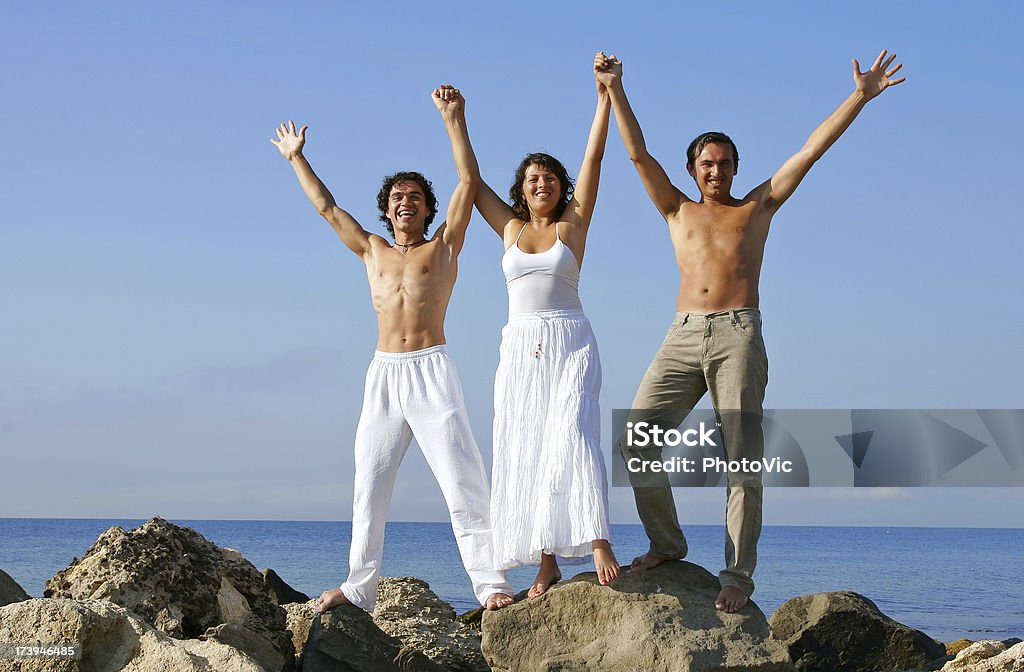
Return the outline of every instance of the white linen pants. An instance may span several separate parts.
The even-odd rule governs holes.
[[[489,518],[490,495],[481,455],[471,431],[458,374],[444,344],[408,353],[376,352],[367,372],[362,411],[355,438],[355,475],[351,546],[349,560],[350,574],[341,589],[350,602],[368,611],[374,610],[383,555],[385,521],[399,466],[414,436],[441,489],[449,510],[455,539],[475,594],[482,606],[493,592],[512,593],[503,573],[494,569],[491,526]]]

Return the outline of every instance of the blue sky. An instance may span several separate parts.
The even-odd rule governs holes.
[[[872,102],[775,218],[762,274],[762,308],[771,368],[767,408],[1024,408],[1024,358],[1020,358],[1023,217],[1011,199],[1024,178],[1019,120],[1024,84],[1017,45],[1024,12],[1018,3],[860,3],[855,7],[800,3],[742,6],[583,2],[504,6],[462,3],[163,5],[10,4],[0,34],[5,140],[0,158],[0,447],[4,468],[0,516],[347,519],[351,512],[352,440],[376,328],[362,266],[314,212],[268,138],[283,119],[309,124],[306,155],[341,204],[372,231],[377,225],[374,198],[382,175],[404,168],[423,171],[445,203],[456,179],[446,138],[428,94],[438,83],[453,82],[465,92],[470,130],[485,179],[503,193],[522,154],[545,149],[578,168],[595,99],[590,66],[598,48],[623,59],[625,84],[652,151],[679,187],[695,195],[681,160],[687,142],[701,130],[726,130],[737,143],[742,157],[735,191],[742,192],[768,177],[851,90],[850,58],[869,64],[882,47],[896,51],[909,81]],[[604,411],[626,406],[672,318],[678,277],[664,223],[650,203],[612,128],[580,291],[604,354]],[[972,489],[770,491],[765,523],[1017,526],[1024,491]],[[497,238],[477,215],[473,218],[446,329],[462,375],[478,441],[489,463],[492,377],[507,306]],[[445,520],[444,503],[421,457],[410,451],[390,511],[393,520]],[[684,522],[721,523],[725,494],[702,490],[678,495]],[[612,489],[612,522],[636,522],[629,490]]]

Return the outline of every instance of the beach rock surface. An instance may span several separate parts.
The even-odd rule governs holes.
[[[294,589],[288,584],[272,569],[269,568],[264,570],[263,575],[265,585],[269,595],[275,603],[282,606],[288,604],[302,604],[310,601],[310,597]]]
[[[879,670],[899,670],[924,668],[932,661],[946,656],[945,647],[922,632],[899,623],[882,613],[871,600],[854,592],[830,592],[795,597],[781,605],[771,618],[771,626],[777,636],[784,641],[798,670],[829,670],[835,672],[875,672]]]
[[[133,612],[160,631],[179,639],[196,638],[223,624],[240,624],[269,643],[286,666],[270,670],[291,670],[294,652],[285,623],[285,613],[269,596],[262,574],[236,551],[218,547],[190,528],[177,526],[159,518],[155,518],[129,532],[114,526],[102,534],[81,559],[77,559],[47,582],[44,596],[80,600],[108,600]],[[243,635],[242,631],[234,629],[226,637]],[[213,640],[223,635],[214,633]]]
[[[497,611],[482,614],[482,649],[486,660],[496,672],[532,670],[588,671],[703,672],[714,670],[721,672],[792,672],[794,668],[785,645],[774,636],[762,611],[752,602],[734,615],[715,610],[714,602],[720,587],[717,578],[696,564],[670,561],[645,572],[625,573],[608,586],[600,586],[595,573],[589,572],[554,586],[539,599],[522,601]]]
[[[60,599],[31,599],[0,608],[0,642],[55,644],[67,643],[80,646],[79,659],[36,658],[32,659],[0,659],[0,672],[59,672],[85,670],[92,672],[148,671],[203,672],[266,672],[263,668],[242,652],[214,641],[184,640],[174,639],[154,628],[124,608],[106,601],[79,601]]]
[[[412,577],[389,578],[381,577],[376,606],[372,619],[382,631],[400,640],[403,646],[419,651],[446,670],[453,672],[486,672],[490,670],[481,653],[480,633],[457,619],[457,614],[450,604],[442,600],[433,592],[425,581]]]
[[[225,623],[209,629],[199,639],[206,641],[215,642],[229,646],[245,653],[260,665],[264,670],[272,671],[291,672],[295,666],[295,657],[290,649],[282,652],[257,624],[253,626],[239,623]]]
[[[300,659],[302,672],[442,672],[446,670],[432,661],[421,652],[404,646],[400,640],[381,631],[367,612],[352,605],[342,605],[314,618]]]
[[[287,630],[292,633],[292,641],[296,656],[296,669],[300,669],[301,653],[304,648],[312,626],[312,622],[315,617],[315,602],[311,600],[303,604],[291,603],[282,605],[286,613],[286,620]]]
[[[956,656],[959,652],[975,643],[973,640],[963,638],[950,642],[945,643],[946,654],[949,656]]]
[[[1019,642],[1009,647],[1003,642],[992,640],[983,640],[972,644],[960,651],[953,660],[948,662],[941,668],[941,672],[1024,672],[1024,642]]]
[[[24,589],[11,577],[0,568],[0,607],[17,602],[30,599],[30,597]]]

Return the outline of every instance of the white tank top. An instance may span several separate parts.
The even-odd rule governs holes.
[[[547,251],[533,254],[524,252],[518,247],[518,242],[526,225],[520,231],[514,244],[507,249],[502,259],[502,268],[505,276],[509,299],[509,314],[556,310],[581,310],[582,306],[578,295],[579,266],[574,254],[560,239],[556,223],[556,241]]]

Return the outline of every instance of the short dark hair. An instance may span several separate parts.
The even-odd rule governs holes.
[[[551,155],[544,153],[533,153],[526,155],[516,170],[513,183],[509,190],[510,203],[513,211],[518,218],[525,221],[531,220],[530,211],[523,194],[523,185],[528,167],[532,165],[537,165],[555,174],[560,181],[561,191],[559,202],[554,213],[556,219],[561,216],[572,197],[574,189],[574,184],[563,164]]]
[[[734,170],[738,168],[739,158],[738,151],[735,144],[730,137],[723,133],[719,132],[706,132],[696,137],[690,144],[687,150],[687,160],[686,167],[688,171],[693,169],[695,164],[696,159],[703,150],[706,145],[713,143],[729,145],[732,150],[734,161]]]
[[[424,237],[438,210],[436,197],[432,188],[432,184],[421,173],[412,171],[401,171],[385,177],[377,197],[377,203],[380,214],[380,219],[389,233],[394,239],[394,230],[393,225],[387,215],[390,192],[394,185],[401,182],[413,182],[419,185],[424,193],[429,213],[425,220],[423,233]]]

